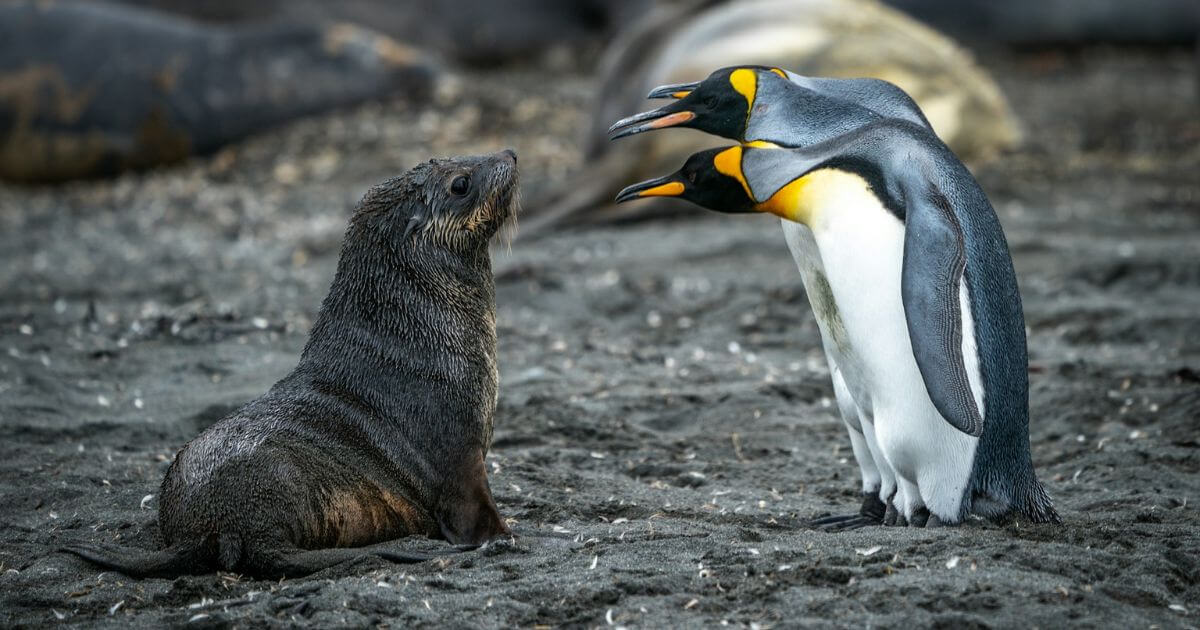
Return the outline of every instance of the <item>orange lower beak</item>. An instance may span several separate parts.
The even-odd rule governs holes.
[[[623,137],[629,136],[648,131],[681,125],[694,119],[695,115],[692,111],[664,112],[660,109],[629,117],[614,124],[609,130],[613,140]]]
[[[683,194],[686,186],[672,176],[667,176],[632,185],[622,190],[614,200],[619,203],[639,198],[654,197],[677,197]]]

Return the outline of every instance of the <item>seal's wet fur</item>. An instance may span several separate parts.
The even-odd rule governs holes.
[[[407,552],[385,542],[412,534],[442,538],[459,545],[477,545],[510,532],[497,511],[487,481],[483,458],[490,446],[498,383],[493,280],[487,243],[515,215],[517,182],[515,154],[507,151],[492,155],[431,161],[371,189],[360,202],[347,230],[336,274],[296,369],[265,394],[209,428],[179,451],[161,487],[159,522],[166,549],[154,553],[79,544],[65,550],[130,575],[166,575],[222,569],[266,576],[299,575],[370,554],[400,561],[421,561],[431,556]],[[452,193],[453,181],[465,175],[471,183],[463,195]]]

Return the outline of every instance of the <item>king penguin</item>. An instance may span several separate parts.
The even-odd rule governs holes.
[[[744,143],[770,143],[785,147],[809,146],[881,118],[906,120],[930,129],[930,123],[914,100],[896,85],[880,79],[866,78],[845,79],[803,76],[783,69],[763,66],[733,66],[714,71],[702,82],[658,86],[649,93],[648,98],[671,98],[676,100],[661,107],[620,120],[608,129],[612,140],[652,130],[678,126],[696,129]]]
[[[806,286],[820,327],[840,409],[851,429],[852,445],[863,473],[864,492],[889,505],[883,523],[931,526],[960,524],[969,514],[998,519],[1019,513],[1033,522],[1061,522],[1034,471],[1029,447],[1027,354],[1022,307],[1009,251],[996,214],[972,174],[927,127],[912,121],[892,118],[873,121],[828,140],[800,148],[741,145],[697,153],[675,174],[629,186],[617,196],[618,203],[644,197],[675,196],[724,213],[767,212],[808,228],[820,273],[806,276]],[[832,530],[880,522],[876,513],[823,520]],[[884,470],[894,477],[891,490],[884,484]]]
[[[701,82],[660,86],[651,91],[647,98],[675,98],[663,107],[623,119],[609,129],[614,139],[674,126],[689,127],[756,146],[806,147],[883,119],[904,120],[933,131],[919,107],[901,88],[879,79],[841,79],[806,77],[778,68],[759,66],[734,66],[716,70]],[[897,490],[896,474],[879,451],[870,424],[846,383],[838,344],[842,334],[835,303],[829,299],[829,284],[813,234],[805,224],[781,218],[782,232],[796,263],[817,320],[838,406],[860,471],[863,500],[858,513],[817,520],[813,524],[827,530],[845,530],[897,519],[896,508],[888,503]]]

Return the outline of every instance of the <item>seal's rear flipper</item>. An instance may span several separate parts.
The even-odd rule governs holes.
[[[457,545],[480,545],[499,536],[511,535],[511,531],[499,514],[488,485],[482,450],[459,472],[459,478],[448,485],[435,512],[442,535],[450,542]]]
[[[304,576],[332,566],[372,556],[399,563],[418,563],[471,550],[475,547],[460,547],[451,549],[430,551],[416,551],[403,548],[394,541],[356,548],[336,548],[313,550],[287,550],[249,555],[246,564],[227,568],[231,570],[245,570],[256,575],[279,577]],[[62,547],[60,551],[73,554],[107,569],[112,569],[133,577],[174,577],[179,575],[205,573],[217,567],[202,555],[203,545],[188,543],[153,552],[91,544],[79,544]]]
[[[208,563],[203,561],[201,545],[189,543],[173,546],[161,551],[148,551],[119,547],[111,547],[93,544],[77,544],[64,547],[59,551],[73,554],[102,567],[118,571],[134,577],[173,576],[206,571],[211,568]]]

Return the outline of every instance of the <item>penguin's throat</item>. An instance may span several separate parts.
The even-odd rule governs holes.
[[[864,191],[871,195],[869,183],[858,175],[837,169],[824,168],[809,172],[783,186],[757,207],[759,211],[770,213],[785,219],[806,225],[811,229],[817,229],[828,212],[835,211],[837,206],[849,199],[860,196]]]

